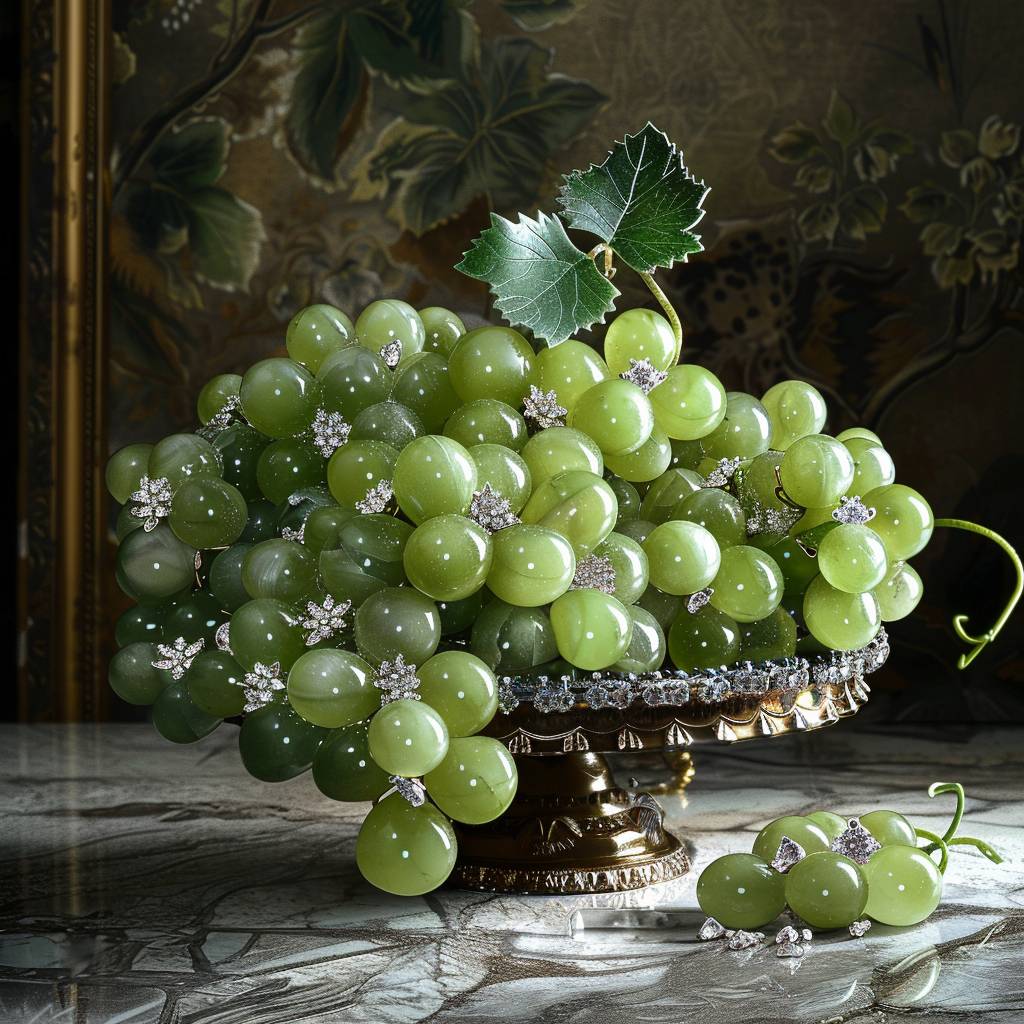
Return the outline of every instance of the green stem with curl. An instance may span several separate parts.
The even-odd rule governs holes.
[[[940,851],[939,871],[944,874],[948,859],[949,847],[958,845],[963,846],[973,846],[994,863],[1002,863],[1002,858],[994,848],[984,841],[974,837],[955,835],[962,821],[965,807],[965,794],[962,784],[954,782],[950,783],[936,782],[929,787],[928,794],[930,798],[947,793],[953,793],[957,802],[949,824],[941,837],[927,830],[919,828],[915,829],[917,836],[928,841],[929,845],[923,851],[929,855],[937,849]]]
[[[969,521],[949,518],[935,519],[934,526],[965,530],[990,539],[1002,548],[1009,558],[1015,569],[1017,580],[1012,594],[1002,613],[990,629],[979,637],[974,637],[966,631],[965,625],[969,617],[960,613],[953,618],[953,627],[958,636],[973,649],[959,656],[958,665],[960,669],[966,668],[996,636],[1006,623],[1024,592],[1024,567],[1017,552],[1002,536],[987,528]]]
[[[982,840],[972,837],[965,837],[952,838],[948,844],[949,846],[962,845],[967,845],[975,847],[991,861],[997,864],[1002,863],[1003,859],[994,848]]]
[[[955,835],[962,821],[965,805],[965,793],[962,785],[956,782],[950,783],[937,782],[929,786],[928,793],[930,799],[945,793],[954,793],[956,800],[956,805],[953,816],[942,838],[943,843],[948,843]]]
[[[929,855],[937,849],[940,853],[940,860],[938,866],[939,874],[944,874],[948,864],[948,857],[949,853],[947,843],[940,837],[931,831],[921,828],[915,828],[915,834],[920,838],[928,840],[930,845],[924,848],[924,852]]]
[[[637,272],[663,310],[672,328],[675,341],[675,352],[671,365],[678,364],[681,355],[682,343],[682,326],[677,313],[665,294],[655,280],[652,274],[645,272]]]

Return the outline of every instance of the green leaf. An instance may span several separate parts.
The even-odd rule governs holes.
[[[469,276],[489,283],[497,307],[511,324],[524,326],[552,344],[558,344],[579,331],[604,320],[605,314],[613,309],[613,299],[620,293],[599,271],[591,258],[573,245],[558,217],[539,213],[536,221],[521,214],[517,224],[495,214],[491,215],[491,227],[484,230],[456,268]]]
[[[839,222],[839,215],[836,206],[831,203],[816,203],[802,211],[797,221],[798,228],[804,241],[809,242],[824,240],[831,243],[834,238]]]
[[[187,190],[214,184],[222,174],[226,164],[229,146],[226,122],[219,118],[192,121],[179,130],[165,133],[154,148],[149,161],[157,180],[173,185],[176,189]]]
[[[925,226],[920,233],[920,238],[924,253],[929,256],[944,255],[951,255],[957,248],[963,236],[963,231],[962,227],[941,222],[933,222]]]
[[[252,276],[258,264],[261,245],[266,239],[260,212],[225,189],[209,186],[187,195],[189,218],[189,239],[194,267],[198,276],[212,285],[227,290],[247,290]]]
[[[815,131],[801,122],[797,122],[780,130],[769,142],[769,151],[776,160],[783,163],[800,163],[815,153],[821,151],[821,143]]]
[[[859,121],[851,106],[837,91],[833,89],[830,99],[829,106],[822,124],[829,136],[844,146],[848,145],[854,141],[859,127]]]
[[[502,6],[519,26],[527,31],[539,31],[567,21],[586,6],[589,0],[503,0]]]
[[[876,233],[882,228],[887,212],[887,197],[879,187],[873,184],[862,184],[844,195],[839,202],[840,225],[844,233],[849,237],[859,241],[864,241],[867,234]]]
[[[899,208],[913,223],[920,223],[940,219],[954,204],[953,198],[947,190],[930,182],[926,182],[921,185],[912,187],[907,191],[906,198]]]
[[[608,243],[618,256],[634,270],[649,273],[657,267],[671,267],[676,260],[685,260],[688,254],[701,251],[700,238],[690,231],[705,215],[701,205],[709,189],[689,173],[678,150],[665,134],[649,123],[641,131],[617,144],[602,164],[568,174],[558,197],[571,228],[588,231]]]

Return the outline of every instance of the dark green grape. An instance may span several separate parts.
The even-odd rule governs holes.
[[[669,518],[694,522],[708,530],[722,549],[734,545],[747,544],[746,517],[742,508],[736,498],[719,488],[703,488],[682,499],[672,510]]]
[[[369,440],[352,440],[334,452],[327,465],[327,479],[330,491],[339,505],[345,508],[355,509],[356,503],[362,501],[370,490],[386,480],[392,481],[399,453],[395,448],[382,442]]]
[[[282,539],[270,539],[254,546],[246,553],[242,565],[242,583],[251,598],[274,598],[290,605],[313,599],[317,594],[317,557],[302,544],[295,541]]]
[[[239,748],[243,764],[250,774],[264,782],[282,782],[301,774],[311,767],[320,744],[328,734],[328,730],[308,723],[286,704],[276,702],[267,705],[246,716],[240,729]]]
[[[246,424],[237,422],[231,424],[219,433],[213,442],[220,454],[223,464],[223,479],[236,487],[247,501],[252,501],[263,497],[257,478],[257,468],[260,455],[270,442],[270,439]]]
[[[202,638],[207,644],[212,643],[217,627],[226,619],[217,600],[209,591],[197,590],[186,599],[175,603],[174,607],[168,611],[164,623],[165,634],[171,639],[182,637],[190,644]]]
[[[651,613],[637,606],[628,606],[627,611],[632,621],[632,628],[630,642],[624,653],[613,667],[618,672],[642,674],[659,668],[664,660],[666,651],[666,640],[661,626]]]
[[[246,500],[238,489],[221,479],[214,477],[196,477],[187,479],[178,487],[173,496],[168,523],[177,537],[194,548],[213,548],[227,546],[237,540],[245,528],[247,517]]]
[[[220,717],[211,715],[197,707],[190,698],[186,681],[172,682],[161,692],[153,703],[152,712],[153,725],[162,736],[169,741],[181,744],[195,742],[212,732],[223,721]]]
[[[637,489],[632,483],[615,476],[611,476],[606,481],[616,497],[618,512],[616,523],[616,527],[629,520],[636,520],[639,516],[639,511],[641,503],[641,497]]]
[[[461,600],[453,601],[436,601],[440,619],[442,636],[446,637],[461,633],[470,628],[477,619],[483,606],[485,590],[481,590]]]
[[[164,623],[168,610],[167,605],[161,604],[150,605],[136,604],[129,608],[119,617],[115,626],[115,640],[119,648],[138,642],[155,643],[162,642],[164,638]]]
[[[515,674],[545,663],[557,657],[558,652],[553,629],[547,613],[543,609],[513,606],[493,597],[473,623],[470,645],[472,652],[498,674]]]
[[[443,356],[434,352],[423,352],[412,356],[398,368],[391,398],[413,412],[425,429],[420,432],[441,434],[446,423],[461,403],[449,379],[447,361]]]
[[[149,444],[133,444],[121,448],[110,457],[105,467],[105,480],[108,491],[119,504],[125,504],[133,492],[138,489],[141,477],[147,475],[149,461],[153,446]],[[525,422],[524,424],[524,442],[525,440]]]
[[[657,524],[645,519],[635,518],[637,519],[630,519],[624,522],[618,522],[615,531],[633,540],[642,545],[643,543],[653,530]]]
[[[257,662],[267,665],[279,662],[283,671],[288,671],[306,648],[302,628],[291,606],[273,599],[264,598],[251,601],[241,606],[232,616],[230,630],[231,646],[237,660],[246,670],[251,670]]]
[[[684,602],[682,597],[664,593],[653,586],[648,585],[636,602],[638,606],[651,613],[663,630],[667,634],[676,618],[681,612]]]
[[[193,581],[195,572],[195,549],[179,540],[166,525],[160,524],[152,531],[137,530],[125,537],[118,551],[117,560],[118,566],[132,592],[139,600],[158,601],[170,598],[178,594]]]
[[[401,654],[408,664],[420,665],[435,652],[440,639],[440,621],[435,603],[423,594],[409,587],[395,587],[381,590],[369,596],[360,606],[355,616],[355,639],[357,648],[363,656],[376,663],[394,659]]]
[[[617,532],[613,532],[593,551],[595,555],[610,561],[615,574],[615,584],[613,596],[626,605],[636,602],[648,587],[649,569],[647,556],[642,547],[636,540]]]
[[[151,705],[171,681],[169,672],[156,669],[152,664],[161,658],[154,643],[135,642],[129,644],[114,654],[109,664],[108,679],[111,687],[122,700],[135,705]]]
[[[724,855],[710,863],[702,872],[697,881],[696,894],[701,910],[727,928],[738,929],[750,929],[762,927],[776,919],[785,907],[785,876],[774,871],[764,859],[751,854],[736,854]]]
[[[679,668],[690,671],[727,666],[738,658],[740,638],[738,625],[735,621],[711,605],[706,606],[693,614],[683,609],[678,612],[669,629],[668,646],[672,662]]]
[[[657,525],[668,521],[673,511],[684,498],[702,489],[702,479],[696,472],[677,469],[669,469],[652,482],[641,503],[640,517]]]
[[[324,479],[324,460],[309,444],[294,438],[284,438],[273,442],[263,449],[257,461],[257,481],[262,492],[270,501],[277,505],[299,490],[315,486]]]
[[[341,801],[376,801],[390,786],[389,776],[372,759],[369,753],[367,734],[368,723],[364,721],[331,731],[322,742],[314,757],[312,768],[314,782],[320,791],[329,798]]]
[[[319,555],[322,551],[335,548],[339,545],[341,528],[355,516],[354,510],[344,509],[336,504],[313,509],[305,520],[303,543],[313,553]]]
[[[208,586],[221,608],[230,613],[248,601],[250,597],[242,581],[242,561],[253,545],[245,543],[237,543],[217,554],[210,566],[208,581]]]
[[[740,625],[740,644],[739,659],[744,661],[759,662],[793,657],[796,649],[797,630],[795,621],[781,606],[765,618]]]
[[[143,527],[145,520],[134,514],[134,510],[137,506],[130,504],[120,509],[117,518],[115,528],[115,534],[119,544],[132,532]]]
[[[188,671],[187,678],[188,692],[192,702],[200,711],[218,718],[227,718],[242,714],[245,698],[242,686],[244,671],[231,654],[217,650],[203,650],[195,657]]]
[[[203,438],[193,434],[173,434],[159,441],[153,448],[149,457],[148,474],[151,479],[165,478],[169,481],[172,491],[188,478],[202,476],[219,476],[221,472],[221,457],[216,448]]]
[[[314,416],[318,389],[313,374],[305,367],[291,359],[271,358],[256,363],[244,375],[240,389],[241,402],[245,417],[254,428],[273,438],[293,437],[307,429]]]
[[[785,538],[768,549],[768,553],[782,571],[786,598],[795,597],[803,594],[812,580],[818,575],[817,559],[811,555],[792,538]]]
[[[278,510],[274,504],[264,499],[249,502],[248,507],[249,517],[239,541],[247,543],[257,543],[275,536],[277,531]]]
[[[352,440],[373,440],[382,442],[400,451],[414,439],[427,433],[423,423],[412,410],[391,399],[365,408],[354,420],[350,436]]]
[[[703,450],[699,440],[687,440],[671,439],[672,456],[669,468],[696,471],[704,456]]]
[[[236,373],[218,374],[209,380],[202,388],[197,399],[197,414],[201,423],[205,424],[223,409],[230,400],[239,396],[242,377]]]
[[[371,666],[350,651],[326,648],[308,651],[298,659],[289,672],[287,683],[287,698],[292,707],[302,718],[316,725],[332,728],[348,726],[367,718],[380,707],[380,691],[374,684]]]
[[[834,928],[845,927],[859,919],[863,913],[868,899],[868,882],[857,863],[843,855],[829,851],[811,853],[793,866],[785,876],[785,897],[791,910],[813,928]]]
[[[357,608],[371,595],[387,587],[397,587],[408,582],[403,565],[404,549],[415,528],[402,520],[384,514],[356,515],[338,529],[337,547],[324,549],[319,556],[319,568],[325,590],[330,594],[343,595]]]
[[[318,379],[321,403],[327,411],[339,413],[350,424],[363,409],[387,399],[390,395],[393,383],[392,373],[379,355],[361,346],[350,346],[332,355],[322,364]]]

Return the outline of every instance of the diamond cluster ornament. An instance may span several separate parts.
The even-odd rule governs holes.
[[[646,394],[664,382],[669,374],[658,369],[648,358],[639,359],[629,358],[630,369],[619,374],[620,378],[636,385]]]
[[[804,848],[798,843],[786,836],[783,836],[771,865],[777,872],[785,875],[792,867],[806,856]]]
[[[376,671],[374,677],[374,685],[381,690],[381,701],[382,705],[401,699],[419,700],[421,695],[417,692],[420,685],[420,680],[416,672],[416,666],[407,664],[403,655],[399,653],[395,659],[382,661]]]
[[[483,488],[473,493],[468,516],[491,534],[522,522],[511,510],[510,502],[492,488],[489,483],[484,483]]]
[[[614,567],[609,557],[590,554],[579,561],[571,585],[571,589],[594,589],[610,595],[614,595],[616,584],[616,575]]]
[[[402,353],[402,343],[398,338],[389,342],[380,348],[379,353],[380,357],[391,370],[397,367],[401,359]]]
[[[247,713],[256,711],[274,701],[276,693],[285,689],[285,683],[281,678],[281,666],[279,662],[274,662],[268,665],[257,661],[250,672],[245,673],[241,681],[235,681],[243,690],[245,701],[243,710]]]
[[[876,516],[876,509],[872,507],[867,507],[861,500],[860,496],[845,496],[840,499],[840,505],[832,513],[832,519],[840,524],[861,525],[871,521]]]
[[[843,855],[860,864],[866,864],[872,854],[879,850],[883,847],[862,824],[855,817],[848,820],[848,826],[831,844],[831,851]]]
[[[240,395],[229,395],[218,411],[203,425],[196,430],[196,434],[210,441],[239,417],[241,406]]]
[[[305,523],[305,519],[297,530],[289,526],[283,526],[281,529],[281,539],[294,541],[300,543],[304,543]]]
[[[327,595],[322,603],[307,602],[305,616],[300,620],[300,624],[305,632],[305,646],[313,646],[323,640],[330,639],[343,630],[346,624],[346,616],[351,607],[351,600],[338,601],[331,595]]]
[[[741,460],[738,456],[734,458],[721,458],[714,469],[706,476],[702,484],[703,488],[726,487],[738,470]]]
[[[714,589],[709,586],[689,596],[687,600],[686,607],[687,612],[691,614],[695,614],[708,605],[714,593]]]
[[[175,681],[182,678],[191,666],[193,660],[201,652],[205,645],[205,640],[201,638],[190,644],[186,640],[184,636],[179,636],[170,644],[157,644],[157,651],[162,656],[159,660],[152,662],[152,666],[160,670],[168,670]]]
[[[147,532],[154,530],[162,519],[170,515],[170,504],[173,496],[168,477],[151,478],[143,475],[140,480],[138,489],[131,493],[129,500],[132,504],[131,513],[134,517],[144,520],[143,529]]]
[[[526,419],[532,420],[542,429],[558,426],[564,426],[567,409],[558,404],[558,397],[556,391],[552,390],[545,392],[534,385],[530,385],[529,395],[524,399],[523,408],[523,414]]]
[[[365,497],[355,503],[357,510],[363,514],[383,513],[387,510],[394,496],[393,488],[391,480],[382,480],[367,490]]]
[[[426,801],[426,790],[422,782],[418,779],[392,775],[388,779],[399,795],[414,807],[419,807],[424,805]]]
[[[221,651],[229,654],[233,653],[230,644],[230,621],[221,624],[217,627],[214,638],[217,649]]]
[[[311,425],[313,446],[323,458],[327,459],[340,447],[347,442],[351,431],[351,427],[338,412],[330,412],[320,406],[317,410]]]

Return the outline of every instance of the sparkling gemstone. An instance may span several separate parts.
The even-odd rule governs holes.
[[[399,654],[392,660],[386,660],[381,662],[375,673],[374,683],[382,692],[381,700],[383,705],[401,699],[421,699],[417,691],[420,685],[420,681],[416,671],[416,666],[407,664],[403,655]]]
[[[687,610],[690,614],[695,614],[707,605],[714,593],[714,589],[709,586],[693,594],[688,598],[686,606]]]
[[[173,679],[178,680],[182,678],[190,667],[194,659],[204,647],[206,641],[201,638],[190,644],[186,640],[184,636],[179,636],[170,644],[157,644],[157,650],[162,658],[151,663],[154,668],[169,671]]]
[[[525,418],[531,420],[542,429],[565,426],[566,409],[559,404],[557,393],[553,390],[543,391],[534,385],[530,385],[529,393],[523,403],[523,414]]]
[[[798,843],[786,836],[783,836],[771,865],[777,871],[784,874],[789,871],[792,867],[806,856],[804,848]]]
[[[701,926],[697,934],[698,941],[707,941],[716,940],[722,938],[726,935],[726,929],[714,918],[708,917]]]
[[[395,788],[399,795],[415,807],[422,806],[426,801],[426,790],[422,783],[419,779],[413,779],[394,775],[389,777],[389,781]]]
[[[384,513],[388,508],[393,498],[393,489],[391,481],[385,479],[368,489],[363,499],[355,502],[356,509],[363,514],[371,514]]]
[[[854,922],[849,925],[849,931],[851,936],[860,938],[864,936],[870,929],[872,925],[872,921],[866,918]]]
[[[832,843],[830,849],[834,852],[843,855],[860,864],[866,864],[872,854],[881,849],[881,845],[867,829],[862,826],[858,819],[853,818],[849,820],[847,829],[838,836]]]
[[[614,567],[611,561],[608,557],[591,554],[578,561],[576,571],[571,584],[571,589],[593,589],[601,591],[607,594],[614,594],[616,586],[616,575]]]
[[[619,374],[621,378],[634,384],[647,394],[665,381],[668,376],[667,372],[661,371],[647,358],[640,359],[630,358],[628,370]]]

